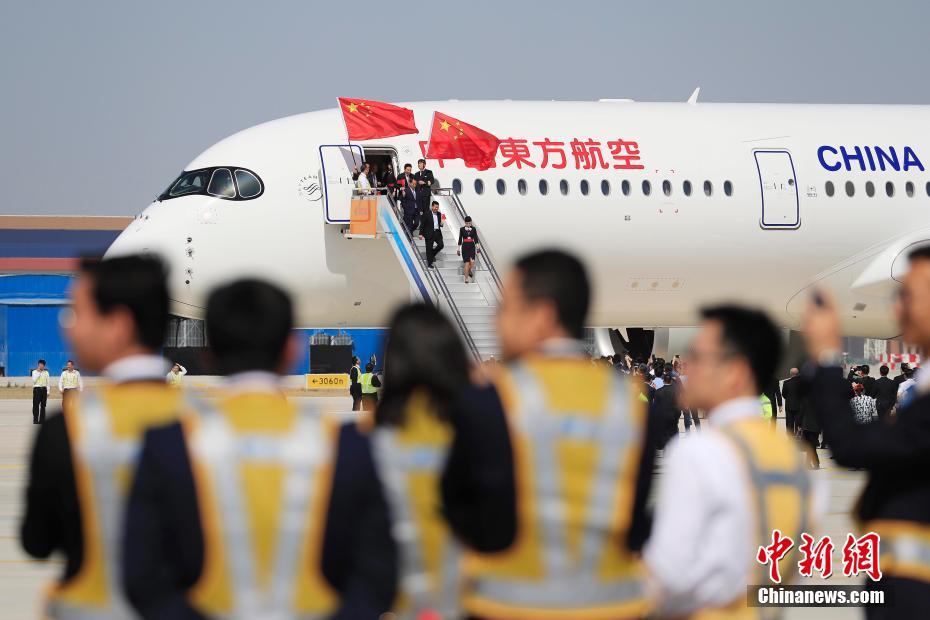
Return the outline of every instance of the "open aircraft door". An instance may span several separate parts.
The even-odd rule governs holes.
[[[320,154],[322,183],[324,194],[324,210],[327,223],[350,223],[351,204],[355,183],[352,178],[353,169],[360,167],[363,161],[363,155],[361,147],[357,145],[323,145],[319,147]]]
[[[800,227],[799,197],[794,166],[790,153],[786,150],[755,150],[754,154],[760,183],[762,214],[760,222],[763,229],[796,229]]]

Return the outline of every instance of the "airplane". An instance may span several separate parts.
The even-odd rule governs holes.
[[[416,238],[403,239],[395,219],[380,222],[378,239],[360,239],[346,233],[355,192],[351,173],[363,160],[392,166],[394,173],[424,157],[433,112],[440,111],[490,132],[501,139],[495,167],[481,171],[465,167],[460,160],[427,160],[441,188],[442,213],[473,216],[495,276],[524,251],[553,245],[577,253],[589,267],[595,293],[589,321],[592,327],[652,328],[695,325],[700,305],[729,299],[763,308],[784,328],[798,329],[801,313],[814,285],[834,291],[847,335],[890,339],[897,335],[890,308],[911,247],[930,240],[930,136],[923,123],[929,112],[924,106],[702,103],[693,96],[687,103],[645,103],[619,99],[584,102],[514,101],[442,101],[399,103],[413,111],[420,133],[366,141],[348,141],[340,108],[304,113],[260,124],[228,137],[198,155],[111,245],[108,256],[141,251],[160,253],[171,267],[172,312],[182,317],[202,318],[208,290],[234,276],[255,275],[276,281],[295,295],[299,327],[381,327],[394,306],[418,298],[417,285],[432,278],[424,299],[446,285],[409,260]],[[495,299],[482,284],[479,304],[493,306]],[[381,214],[391,210],[388,198],[379,196]],[[454,236],[445,243],[454,260]],[[449,222],[455,233],[462,217]]]

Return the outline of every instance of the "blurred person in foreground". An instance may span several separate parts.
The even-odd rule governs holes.
[[[633,552],[637,529],[632,516],[645,501],[652,469],[640,466],[645,454],[646,405],[638,399],[638,389],[611,368],[588,361],[582,336],[591,295],[586,269],[576,257],[557,250],[545,250],[522,256],[505,278],[497,320],[498,335],[507,364],[496,369],[489,387],[463,394],[463,410],[453,419],[456,431],[444,481],[445,510],[455,531],[467,542],[480,538],[504,548],[502,553],[472,554],[466,566],[463,606],[469,617],[574,619],[587,617],[634,618],[649,612],[641,563]],[[492,511],[477,511],[472,504],[483,495],[483,502],[500,507]]]
[[[831,298],[819,291],[809,305],[803,325],[809,355],[815,364],[810,387],[812,401],[821,414],[825,437],[839,465],[868,470],[868,482],[854,510],[862,532],[874,532],[880,535],[881,581],[866,583],[871,590],[885,590],[894,605],[866,608],[866,616],[871,619],[914,619],[927,617],[927,606],[930,601],[930,373],[922,373],[916,383],[912,402],[898,408],[896,415],[871,424],[857,425],[849,412],[849,388],[842,375],[842,346],[840,317]],[[920,347],[923,357],[930,353],[930,247],[923,246],[909,253],[910,268],[903,281],[895,308],[902,340]]]
[[[702,325],[687,354],[689,373],[685,405],[707,411],[705,430],[686,441],[675,442],[669,447],[656,504],[655,522],[643,555],[660,601],[660,615],[707,617],[746,617],[748,584],[768,584],[768,567],[756,562],[757,548],[771,544],[776,529],[798,541],[811,525],[812,482],[795,442],[783,433],[776,433],[768,420],[762,418],[760,395],[772,382],[781,351],[780,333],[764,313],[735,306],[720,306],[702,310]],[[796,559],[791,553],[780,565],[783,576],[789,574]]]
[[[432,306],[416,304],[403,307],[396,312],[390,322],[385,354],[384,388],[375,415],[371,440],[375,463],[384,486],[393,522],[392,527],[398,545],[401,569],[399,595],[394,611],[402,618],[461,618],[459,594],[461,553],[442,514],[441,481],[444,465],[448,459],[453,437],[452,412],[454,405],[469,383],[469,362],[456,330],[439,310]]]
[[[168,318],[168,293],[163,263],[151,257],[129,256],[97,261],[84,261],[71,291],[72,307],[66,334],[82,368],[102,374],[108,383],[98,390],[86,390],[60,414],[51,416],[38,432],[33,450],[21,538],[24,549],[31,556],[45,559],[58,550],[65,555],[62,575],[51,592],[47,615],[53,618],[109,619],[134,617],[121,593],[119,557],[127,481],[132,479],[136,452],[145,428],[176,419],[183,406],[181,392],[166,386],[164,379],[168,364],[157,352],[163,343]]]
[[[396,559],[383,492],[371,460],[368,439],[352,425],[340,426],[317,410],[288,402],[280,388],[280,376],[294,364],[300,348],[292,334],[293,314],[290,298],[276,286],[257,280],[239,280],[214,290],[208,297],[206,315],[207,334],[217,370],[227,377],[223,398],[214,405],[199,401],[196,414],[186,420],[147,432],[128,506],[123,561],[125,591],[142,618],[295,618],[300,617],[375,618],[388,608],[395,592]]]

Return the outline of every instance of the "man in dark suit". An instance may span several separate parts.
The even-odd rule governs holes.
[[[860,365],[860,376],[858,380],[864,387],[864,393],[870,397],[874,397],[873,390],[876,379],[870,375],[870,367],[867,365]]]
[[[783,397],[787,432],[791,435],[797,434],[797,430],[801,425],[802,393],[802,382],[799,376],[799,368],[790,368],[790,376],[782,385],[781,392]]]
[[[896,376],[893,380],[897,386],[901,386],[899,385],[908,378],[906,372],[909,368],[909,363],[901,363],[901,370],[900,374]]]
[[[882,576],[879,581],[866,580],[867,589],[885,591],[885,600],[894,600],[892,605],[866,607],[866,618],[903,620],[926,618],[930,591],[930,433],[930,386],[925,379],[916,385],[914,399],[899,411],[893,423],[886,421],[858,426],[850,414],[848,384],[844,381],[840,368],[842,357],[840,320],[833,301],[821,293],[817,293],[804,316],[804,328],[809,356],[819,365],[811,372],[811,400],[821,414],[825,435],[837,463],[846,467],[864,468],[868,473],[868,481],[856,508],[860,532],[875,532],[880,538]],[[920,346],[923,356],[930,352],[930,246],[919,246],[909,254],[909,271],[904,278],[896,306],[902,340]],[[876,548],[874,561],[879,561]]]
[[[418,159],[418,171],[414,174],[419,190],[419,200],[418,204],[420,213],[421,222],[426,216],[431,207],[431,194],[435,179],[432,172],[426,168],[426,159]]]
[[[397,178],[396,182],[398,186],[409,186],[411,180],[415,178],[415,176],[412,171],[412,165],[408,163],[403,166],[403,171]]]
[[[764,391],[764,395],[767,396],[771,404],[772,410],[772,414],[771,421],[774,426],[777,422],[778,414],[783,406],[783,402],[782,395],[778,381],[776,380]]]
[[[411,177],[408,185],[402,178],[398,182],[402,184],[399,189],[401,206],[402,206],[404,223],[408,230],[412,233],[418,226],[418,220],[417,183],[415,179]]]
[[[427,214],[422,217],[420,227],[420,237],[426,241],[426,254],[428,267],[433,269],[436,256],[444,247],[442,228],[443,222],[441,213],[439,211],[439,203],[436,201],[432,201],[430,209]]]
[[[878,415],[880,419],[885,418],[896,403],[898,386],[892,379],[888,378],[889,370],[888,365],[882,365],[879,370],[880,372],[880,378],[875,381],[870,395],[876,399],[876,406]]]

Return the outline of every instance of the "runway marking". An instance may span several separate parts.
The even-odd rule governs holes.
[[[23,464],[0,464],[0,469],[24,469],[26,466]]]

